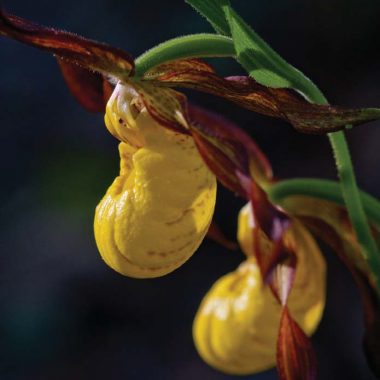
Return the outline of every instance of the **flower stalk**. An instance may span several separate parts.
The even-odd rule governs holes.
[[[235,57],[235,51],[232,39],[228,37],[214,34],[201,33],[174,38],[164,42],[152,48],[141,55],[135,60],[135,75],[140,78],[144,73],[157,66],[163,63],[180,59],[187,58],[228,57]]]

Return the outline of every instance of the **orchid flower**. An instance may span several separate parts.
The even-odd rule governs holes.
[[[251,206],[249,202],[240,212],[238,222],[238,241],[247,258],[235,271],[224,276],[215,283],[204,299],[195,318],[193,331],[196,348],[207,363],[224,372],[236,375],[253,374],[274,367],[276,363],[276,343],[280,324],[281,308],[270,288],[264,286],[259,265],[255,256],[252,230],[254,224]],[[300,222],[295,221],[287,234],[287,244],[293,244],[297,251],[297,268],[292,289],[289,297],[288,306],[291,314],[305,333],[310,336],[316,329],[321,319],[325,305],[326,267],[324,259],[314,239]],[[270,249],[271,242],[262,234],[256,238],[263,240],[260,244]]]
[[[0,11],[0,35],[46,50],[56,56],[69,88],[80,104],[90,111],[103,112],[106,108],[105,123],[107,128],[120,142],[120,173],[96,209],[95,222],[95,236],[100,253],[107,264],[124,275],[141,278],[162,276],[182,265],[196,250],[206,234],[213,215],[216,193],[216,179],[224,186],[250,202],[241,214],[239,228],[239,240],[248,260],[238,270],[219,281],[207,296],[196,319],[194,330],[199,351],[208,363],[230,373],[253,373],[274,365],[276,357],[281,379],[315,379],[314,355],[308,337],[317,327],[323,311],[325,295],[325,266],[318,248],[309,231],[319,234],[326,226],[331,232],[327,240],[337,249],[361,285],[368,310],[367,329],[372,333],[377,325],[378,297],[371,273],[361,253],[346,212],[343,206],[314,198],[292,197],[279,200],[269,196],[279,183],[274,178],[269,162],[250,136],[230,122],[203,109],[189,104],[185,95],[173,88],[190,88],[223,98],[249,110],[284,120],[302,133],[326,133],[343,129],[346,124],[355,125],[379,118],[380,110],[372,108],[357,109],[311,104],[299,93],[291,89],[266,87],[250,77],[220,77],[210,65],[190,54],[144,66],[141,58],[135,61],[122,50],[69,33],[42,26]],[[205,326],[210,323],[217,323],[216,341],[209,345],[210,332]],[[375,357],[373,333],[366,343],[371,357]],[[228,37],[214,36],[215,43],[230,44]],[[309,292],[308,300],[299,299],[298,292]],[[249,347],[247,331],[252,328],[252,346]],[[240,311],[230,319],[229,309]],[[214,312],[218,315],[214,322],[210,322]],[[261,287],[262,282],[270,287]],[[212,51],[204,55],[212,56]]]
[[[216,195],[216,179],[201,158],[191,137],[162,127],[147,111],[145,107],[139,110],[135,106],[138,96],[132,87],[125,84],[118,84],[108,102],[105,120],[108,130],[121,141],[119,145],[120,161],[120,176],[117,177],[96,209],[94,228],[96,241],[100,252],[105,262],[119,273],[132,277],[142,278],[162,276],[172,271],[185,262],[195,251],[202,241],[209,227],[214,210]]]

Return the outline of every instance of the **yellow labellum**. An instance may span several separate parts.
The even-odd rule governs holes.
[[[238,239],[241,246],[248,258],[237,270],[224,276],[216,282],[204,298],[196,315],[193,327],[193,333],[195,344],[200,355],[208,364],[224,372],[237,375],[252,374],[274,367],[276,362],[276,343],[279,327],[281,308],[269,288],[263,285],[261,274],[252,251],[252,236],[251,229],[252,217],[248,205],[239,212]],[[297,248],[297,257],[298,261],[295,280],[288,304],[292,315],[307,335],[311,335],[317,327],[323,314],[325,302],[325,262],[316,243],[311,235],[295,220],[290,236]]]
[[[212,218],[216,196],[216,179],[203,162],[191,137],[168,130],[156,122],[144,108],[137,111],[133,104],[137,95],[131,87],[119,83],[108,103],[105,118],[106,126],[112,134],[122,141],[119,145],[120,161],[120,174],[114,181],[97,207],[94,225],[96,242],[102,257],[107,264],[121,274],[132,277],[143,278],[163,276],[182,265],[195,251],[203,240]]]

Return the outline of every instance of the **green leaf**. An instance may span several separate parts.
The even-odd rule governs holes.
[[[309,100],[319,98],[319,103],[326,103],[319,90],[313,82],[297,69],[288,63],[265,42],[231,7],[229,0],[212,0],[208,1],[200,0],[184,0],[194,8],[211,23],[217,33],[227,35],[233,38],[238,61],[257,82],[268,87],[277,88],[292,88],[303,94]]]
[[[230,6],[224,6],[225,15],[230,27],[231,35],[234,42],[238,61],[256,81],[263,85],[274,88],[292,88],[304,94],[306,93],[306,87],[310,93],[310,86],[316,87],[305,75],[287,62],[266,43]]]
[[[238,60],[247,71],[253,77],[260,83],[268,86],[277,88],[286,87],[292,87],[291,83],[289,79],[289,75],[284,75],[281,71],[291,71],[292,67],[266,44],[241,17],[230,7],[226,7],[225,10],[227,19],[229,23],[232,36],[237,54]],[[280,70],[280,67],[285,69]]]
[[[225,35],[230,36],[229,24],[226,19],[224,14],[223,7],[229,6],[229,0],[185,0],[185,2],[192,6],[199,13],[206,18],[217,32],[217,33]]]

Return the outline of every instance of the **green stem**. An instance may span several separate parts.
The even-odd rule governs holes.
[[[281,181],[267,188],[267,193],[270,199],[273,203],[281,205],[284,200],[288,197],[295,196],[309,196],[316,197],[340,204],[345,206],[345,201],[342,194],[340,185],[337,181],[324,180],[309,178],[301,178],[295,179]],[[360,196],[366,216],[376,224],[380,226],[380,203],[377,199],[362,191],[360,191]]]
[[[149,50],[137,58],[135,62],[136,66],[135,70],[135,74],[137,77],[142,76],[145,72],[158,65],[165,62],[172,61],[177,59],[203,57],[235,57],[235,51],[232,39],[228,37],[212,34],[208,34],[202,33],[174,38],[158,45]]]

